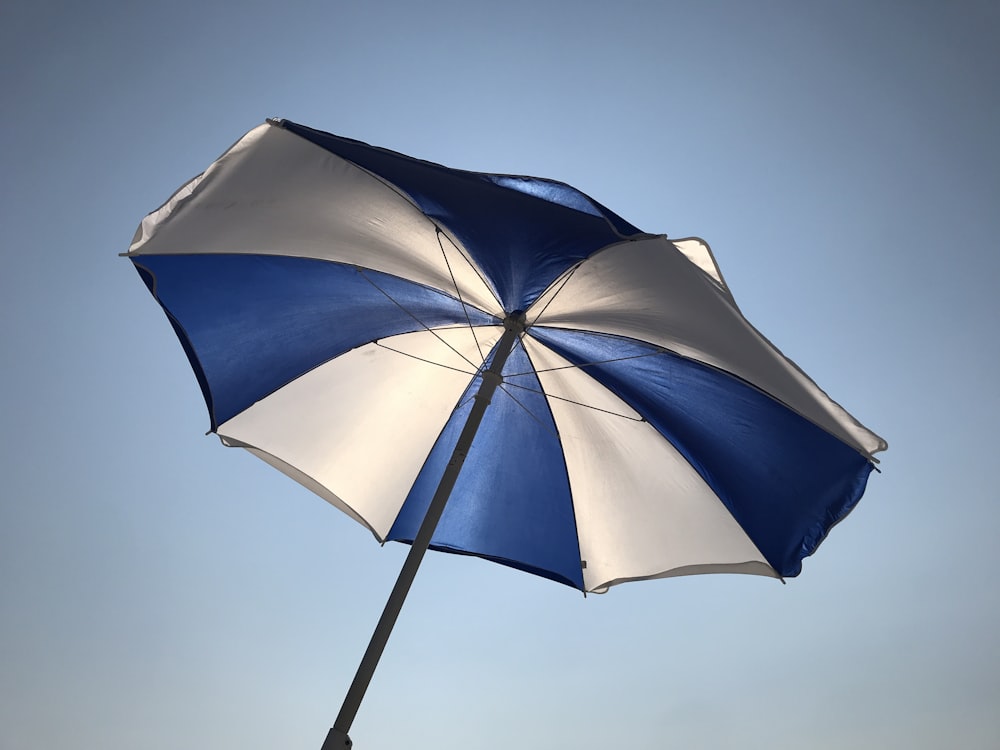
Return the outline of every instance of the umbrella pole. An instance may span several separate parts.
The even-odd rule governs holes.
[[[504,321],[505,331],[497,345],[492,363],[482,376],[482,382],[457,443],[409,551],[335,722],[322,746],[322,750],[344,750],[352,745],[348,733],[422,559],[430,542],[486,410],[497,388],[502,381],[502,369],[519,336],[525,330],[525,318],[523,312],[517,311],[507,316]]]

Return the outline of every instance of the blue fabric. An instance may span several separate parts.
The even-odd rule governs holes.
[[[218,255],[148,255],[133,259],[141,275],[169,316],[202,386],[214,429],[249,406],[304,373],[349,350],[378,339],[431,326],[467,324],[466,314],[459,300],[426,287],[385,274],[320,260],[282,256],[222,254]],[[498,323],[493,317],[468,306],[469,319],[478,326]]]
[[[531,373],[512,377],[507,381],[524,387],[501,386],[492,399],[430,545],[435,549],[476,555],[578,588],[584,588],[575,518],[562,451],[550,411],[524,350],[519,346],[513,350],[504,368],[505,373]],[[470,411],[473,395],[478,391],[482,378],[476,377],[436,443],[386,538],[410,543],[414,539]]]
[[[452,169],[285,121],[285,128],[391,182],[407,195],[430,217],[454,234],[469,251],[506,310],[525,309],[567,268],[608,244],[639,234],[639,230],[574,188],[558,182],[536,178],[486,174]]]
[[[674,445],[715,492],[775,570],[784,577],[798,576],[803,558],[813,553],[831,527],[850,512],[862,495],[872,466],[864,456],[746,382],[719,370],[636,341],[605,335],[532,327],[530,334],[576,365],[604,361],[587,367],[585,371],[634,408]]]

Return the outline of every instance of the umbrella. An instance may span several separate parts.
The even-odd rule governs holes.
[[[271,120],[252,130],[142,222],[127,253],[177,333],[204,394],[213,431],[225,445],[242,447],[302,484],[368,528],[377,540],[410,543],[408,557],[325,748],[349,745],[348,730],[425,549],[483,557],[590,593],[625,582],[698,573],[747,573],[782,578],[795,576],[832,527],[856,506],[884,442],[832,400],[743,317],[707,244],[695,238],[677,240],[641,231],[576,188],[550,179],[455,170],[283,120]]]

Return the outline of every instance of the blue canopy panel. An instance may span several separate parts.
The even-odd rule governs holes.
[[[515,347],[505,365],[504,373],[528,373],[510,376],[493,397],[432,540],[432,549],[475,555],[584,590],[579,543],[565,464],[551,413],[523,347]],[[386,538],[411,543],[415,537],[465,423],[482,378],[476,376],[439,437]]]
[[[831,527],[849,513],[860,499],[872,467],[866,457],[748,383],[717,369],[637,341],[607,335],[534,326],[529,334],[584,370],[636,410],[681,453],[717,495],[778,574],[792,578],[801,572],[801,560],[814,552]]]
[[[319,365],[361,345],[397,334],[450,325],[496,325],[496,319],[436,290],[386,274],[322,260],[284,256],[225,254],[197,254],[189,255],[146,255],[132,258],[141,276],[166,312],[198,377],[210,414],[212,430],[261,399]]]
[[[486,174],[452,169],[286,121],[282,127],[381,177],[410,197],[426,214],[452,233],[467,249],[507,311],[526,309],[567,268],[607,245],[643,233],[577,189],[560,182],[531,177]]]

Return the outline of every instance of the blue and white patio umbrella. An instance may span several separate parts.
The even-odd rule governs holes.
[[[479,556],[592,593],[623,582],[688,574],[730,572],[789,578],[860,499],[877,453],[887,445],[833,401],[742,316],[706,243],[644,233],[581,192],[549,179],[458,171],[285,121],[270,121],[251,131],[141,223],[128,254],[173,325],[201,385],[214,431],[226,445],[244,447],[366,526],[378,540],[413,541],[443,478],[450,484],[428,543],[434,549]]]

